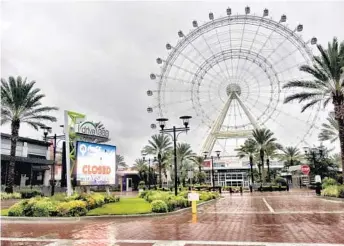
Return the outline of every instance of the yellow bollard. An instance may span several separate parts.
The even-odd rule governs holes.
[[[192,223],[197,223],[197,214],[192,214]]]
[[[192,214],[197,214],[197,205],[196,201],[192,201]]]

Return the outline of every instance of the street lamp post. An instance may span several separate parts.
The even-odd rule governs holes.
[[[166,118],[158,118],[157,121],[159,124],[161,129],[160,132],[162,134],[167,133],[172,137],[174,145],[174,172],[175,176],[174,179],[175,193],[176,197],[178,193],[177,176],[177,145],[176,147],[177,137],[178,137],[180,133],[185,132],[187,133],[188,130],[190,130],[189,125],[189,119],[193,118],[190,116],[181,116],[180,118],[183,122],[184,127],[180,127],[178,128],[174,126],[171,128],[167,129],[165,128],[166,122],[169,120]],[[169,133],[173,133],[173,135],[171,134]],[[177,134],[175,133],[180,132]]]
[[[212,173],[211,178],[212,176],[212,185],[213,189],[215,187],[214,174],[214,156],[211,155],[210,157],[211,161],[212,169]],[[220,152],[222,151],[215,151],[216,155],[217,158],[220,159]],[[204,159],[207,159],[208,152],[204,152]]]
[[[148,189],[150,190],[151,179],[150,168],[151,158],[148,158],[148,166],[149,164],[148,169]],[[153,162],[156,162],[157,161],[156,157],[154,157]],[[143,156],[143,160],[144,162],[146,161],[145,156]]]

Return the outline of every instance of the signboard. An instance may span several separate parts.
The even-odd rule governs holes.
[[[302,173],[306,175],[308,175],[310,171],[310,167],[307,165],[302,165],[301,168]]]
[[[316,175],[315,178],[315,183],[321,183],[321,176],[320,175]]]
[[[188,201],[199,201],[199,194],[197,193],[188,193]]]
[[[188,171],[188,179],[192,179],[193,177],[193,171]]]
[[[77,168],[76,178],[80,183],[80,185],[111,185],[115,184],[116,170],[115,171],[116,163],[116,147],[108,145],[78,141],[77,146],[76,164]]]
[[[104,138],[108,139],[109,137],[109,131],[104,128],[105,127],[100,124],[94,123],[89,121],[85,121],[80,124],[76,125],[76,127],[75,132],[81,134],[88,135],[96,137]]]

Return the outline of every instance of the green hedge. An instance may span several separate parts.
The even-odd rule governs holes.
[[[322,195],[331,197],[344,198],[344,185],[329,185],[324,189],[322,191]]]
[[[55,216],[82,216],[86,214],[88,210],[99,207],[106,203],[117,202],[119,201],[119,197],[113,196],[104,196],[98,193],[94,193],[90,194],[74,194],[68,198],[63,194],[57,194],[50,198],[44,197],[34,197],[17,203],[10,207],[8,215],[11,216],[44,217]]]
[[[0,193],[1,199],[2,200],[17,199],[21,199],[21,194],[18,192],[10,193],[2,192]]]
[[[182,191],[176,196],[171,192],[158,191],[154,190],[150,190],[148,191],[144,191],[139,194],[139,197],[144,199],[152,204],[153,204],[154,201],[163,201],[167,206],[167,210],[170,212],[180,208],[184,208],[192,206],[191,205],[191,203],[187,200],[189,191]],[[201,201],[207,201],[218,198],[220,196],[218,192],[213,192],[201,191],[200,193],[199,191]]]
[[[322,180],[322,188],[324,189],[328,187],[329,186],[333,186],[338,185],[338,183],[335,179],[326,177]]]
[[[24,189],[17,191],[21,194],[21,198],[25,199],[34,197],[38,196],[42,196],[42,194],[40,190],[30,189]]]

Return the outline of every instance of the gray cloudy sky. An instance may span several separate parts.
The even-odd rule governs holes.
[[[288,17],[288,22],[291,27],[301,22],[304,26],[303,36],[308,37],[316,36],[320,43],[325,43],[335,36],[344,41],[344,2],[310,2],[244,2],[223,3],[209,2],[137,2],[91,1],[85,2],[57,1],[35,2],[3,1],[1,11],[2,44],[1,49],[1,77],[20,75],[37,81],[37,85],[47,95],[44,104],[58,106],[61,110],[57,115],[59,122],[53,125],[55,132],[59,132],[58,124],[63,124],[63,110],[68,109],[87,114],[89,119],[102,122],[110,131],[112,143],[118,145],[118,152],[124,156],[130,165],[140,155],[140,151],[154,131],[149,128],[155,117],[146,113],[147,106],[152,104],[151,99],[146,96],[146,89],[154,89],[154,84],[149,78],[150,72],[159,72],[155,61],[156,57],[165,57],[167,53],[165,46],[166,42],[176,43],[178,39],[177,31],[181,29],[186,32],[192,29],[191,21],[195,19],[201,23],[207,21],[209,11],[214,12],[215,16],[224,15],[229,4],[234,13],[243,13],[246,5],[250,6],[253,13],[261,13],[264,8],[269,8],[271,14],[276,20],[284,12]],[[23,125],[19,133],[24,136],[39,137],[39,133]],[[9,131],[9,127],[4,127],[3,131]]]

